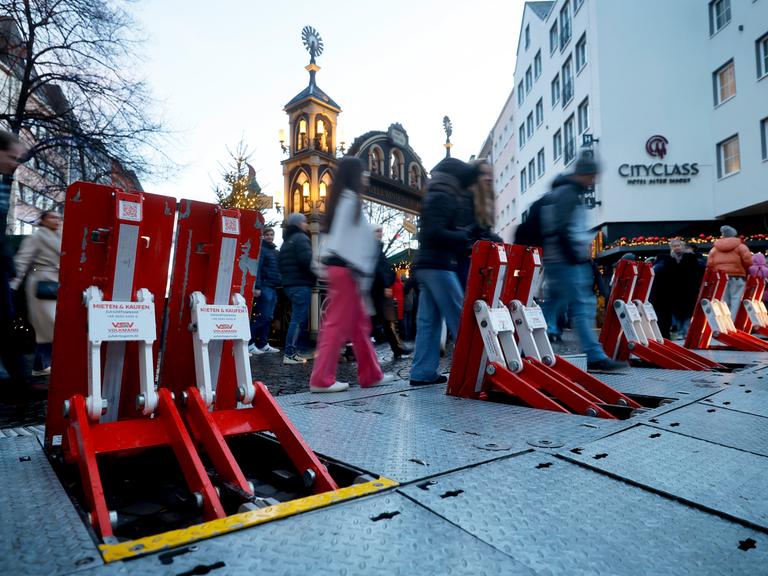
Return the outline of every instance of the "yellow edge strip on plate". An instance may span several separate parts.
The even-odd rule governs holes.
[[[99,546],[104,561],[108,563],[171,548],[294,515],[300,513],[328,506],[335,503],[374,493],[389,488],[398,486],[397,482],[382,477],[376,480],[286,502],[261,509],[232,515],[225,518],[213,520],[184,529],[174,530],[159,534],[117,544],[103,544]]]

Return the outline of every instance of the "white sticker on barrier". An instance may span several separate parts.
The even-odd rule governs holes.
[[[652,304],[648,303],[644,303],[643,308],[646,316],[649,321],[657,321],[658,319],[656,314],[655,309]]]
[[[632,322],[640,322],[641,320],[640,314],[634,304],[628,303],[626,306],[626,311],[629,318]]]
[[[522,310],[529,326],[532,330],[536,329],[547,328],[546,320],[540,307],[527,307]]]
[[[221,340],[250,339],[250,330],[248,310],[246,306],[228,305],[202,305],[197,308],[197,328],[200,339],[204,341]]]
[[[142,222],[142,203],[124,200],[120,200],[118,204],[118,219],[136,222]]]
[[[154,306],[151,302],[125,302],[103,301],[91,301],[88,305],[88,332],[90,341],[142,341],[153,342],[156,338],[156,330]]]
[[[505,308],[493,308],[489,310],[489,318],[493,328],[496,333],[511,331],[514,329],[512,321],[509,311]]]

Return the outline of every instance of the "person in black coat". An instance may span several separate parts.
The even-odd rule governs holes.
[[[283,364],[299,364],[306,363],[306,359],[298,355],[297,343],[300,331],[307,324],[311,300],[312,288],[316,282],[316,277],[311,267],[313,256],[306,217],[300,213],[292,213],[286,218],[283,236],[284,241],[278,256],[279,267],[285,294],[291,302],[291,317],[286,337]]]
[[[279,352],[279,349],[269,345],[268,339],[277,300],[276,288],[281,285],[281,277],[278,260],[279,251],[274,243],[275,232],[273,228],[267,226],[263,231],[257,276],[253,290],[255,301],[255,316],[251,326],[251,342],[248,349],[251,354],[259,354],[267,352]]]
[[[396,314],[391,287],[395,280],[395,272],[389,264],[384,252],[382,240],[383,230],[381,226],[377,226],[376,235],[379,245],[379,254],[371,290],[371,295],[375,310],[373,321],[374,326],[381,326],[384,336],[392,351],[395,359],[411,354],[412,349],[402,343],[395,327]]]
[[[466,206],[461,196],[464,190],[476,180],[476,170],[468,164],[455,158],[445,158],[433,170],[422,206],[419,235],[419,249],[412,268],[416,269],[420,292],[414,357],[410,378],[413,386],[446,382],[447,378],[437,372],[439,365],[442,322],[446,322],[448,329],[455,338],[457,334],[463,299],[463,288],[457,275],[458,259],[464,255],[470,242],[470,234],[462,215],[462,206]]]
[[[699,288],[704,274],[705,268],[694,253],[686,252],[685,244],[678,238],[674,238],[669,241],[670,250],[669,254],[663,254],[658,256],[654,264],[654,280],[650,296],[650,300],[653,305],[657,315],[659,328],[664,338],[669,338],[673,321],[678,327],[678,336],[685,337],[698,297]]]

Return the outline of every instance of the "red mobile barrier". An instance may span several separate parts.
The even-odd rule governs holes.
[[[768,335],[768,313],[762,300],[765,289],[765,280],[752,276],[747,276],[744,293],[743,292],[741,303],[734,322],[736,329],[748,333],[757,332],[763,335]]]
[[[487,399],[489,393],[495,392],[517,397],[532,407],[615,419],[606,407],[611,404],[634,408],[641,407],[637,403],[553,353],[546,337],[546,325],[538,307],[533,301],[533,291],[537,288],[540,271],[540,254],[537,248],[479,242],[474,246],[470,271],[456,348],[461,354],[455,354],[447,391],[451,395],[469,398]],[[517,342],[512,335],[516,330],[518,335]],[[519,342],[525,355],[520,355]]]
[[[256,275],[263,219],[258,212],[243,210],[224,210],[213,204],[183,200],[180,205],[177,232],[177,246],[169,298],[167,331],[159,381],[187,403],[183,415],[195,440],[202,444],[220,476],[250,495],[252,491],[226,441],[227,436],[266,431],[273,432],[298,470],[317,493],[337,489],[336,483],[284,414],[262,383],[251,380],[247,349],[249,312],[251,308],[253,284]],[[203,332],[206,310],[211,310],[216,329],[229,330],[240,321],[244,321],[244,340],[233,332],[224,339],[212,339],[204,344],[198,336]],[[250,406],[238,408],[238,401]]]
[[[628,260],[620,260],[615,271],[612,289],[606,307],[606,316],[600,335],[600,341],[607,355],[615,359],[627,361],[632,353],[644,361],[666,369],[691,370],[701,370],[724,369],[721,365],[691,351],[663,337],[656,324],[656,316],[652,306],[648,301],[653,280],[653,267],[648,263],[640,263]]]
[[[768,343],[744,331],[737,328],[731,318],[730,311],[727,306],[722,300],[728,277],[726,273],[717,271],[713,269],[707,269],[704,276],[697,303],[685,343],[686,348],[709,349],[713,338],[728,347],[744,351],[768,351]]]
[[[97,461],[100,456],[165,445],[172,448],[190,490],[200,496],[205,519],[221,518],[225,513],[168,391],[154,389],[153,368],[159,345],[155,328],[162,324],[163,305],[176,202],[173,198],[138,192],[126,192],[106,186],[78,182],[71,185],[66,192],[66,224],[63,231],[60,282],[46,426],[46,445],[54,451],[60,447],[66,460],[78,464],[88,514],[95,531],[105,538],[112,536],[111,514],[107,507]],[[102,333],[97,336],[98,320],[102,321]]]

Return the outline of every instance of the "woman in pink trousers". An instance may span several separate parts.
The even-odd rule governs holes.
[[[369,293],[378,256],[378,247],[373,229],[363,215],[360,193],[368,186],[368,176],[364,171],[363,163],[357,157],[346,157],[339,162],[326,208],[325,218],[320,231],[325,234],[321,239],[320,260],[325,270],[325,277],[328,282],[330,303],[324,322],[320,328],[318,347],[310,382],[310,392],[340,392],[349,389],[349,383],[335,381],[340,349],[348,341],[352,342],[357,360],[359,386],[371,387],[393,379],[391,375],[383,375],[370,339],[371,330]]]

